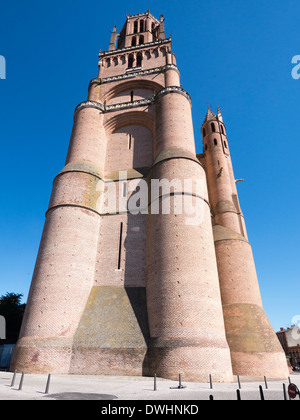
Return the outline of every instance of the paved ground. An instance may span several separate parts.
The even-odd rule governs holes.
[[[120,377],[72,375],[51,375],[49,393],[45,394],[47,379],[47,375],[25,374],[23,380],[22,389],[20,390],[21,373],[16,374],[15,384],[11,387],[13,372],[0,372],[0,400],[103,400],[112,402],[120,400],[170,400],[174,401],[187,400],[208,400],[211,394],[215,400],[236,400],[238,386],[237,382],[226,384],[213,383],[213,390],[208,383],[182,383],[184,389],[178,389],[178,382],[157,378],[157,390],[154,392],[154,378],[140,377]],[[259,386],[262,386],[265,400],[284,400],[283,383],[288,387],[289,381],[281,381],[267,380],[267,390],[263,378],[251,378],[241,377],[241,388],[240,392],[242,400],[260,400]],[[300,374],[290,375],[290,380],[300,388]]]

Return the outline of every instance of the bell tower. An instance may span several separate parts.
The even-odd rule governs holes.
[[[170,37],[166,37],[164,17],[157,19],[148,11],[144,13],[126,16],[126,21],[120,33],[115,25],[111,31],[108,51],[99,51],[97,76],[89,82],[87,99],[76,106],[72,131],[65,165],[55,177],[19,339],[13,354],[11,369],[25,372],[120,375],[154,375],[177,380],[180,372],[184,381],[207,382],[210,373],[216,381],[232,381],[232,358],[235,371],[248,372],[253,364],[253,373],[268,351],[272,362],[281,361],[261,304],[251,251],[247,238],[243,216],[239,206],[224,123],[221,116],[209,111],[203,126],[204,154],[200,162],[196,156],[190,94],[180,85],[180,74]],[[244,340],[242,327],[248,325],[247,331],[258,346],[252,347]]]
[[[287,375],[287,366],[284,353],[263,308],[251,246],[248,240],[244,217],[240,207],[232,164],[226,128],[222,117],[220,107],[216,116],[212,110],[208,109],[206,117],[202,126],[203,146],[209,197],[212,211],[214,239],[227,341],[230,347],[233,371],[235,375],[256,376],[283,377]]]

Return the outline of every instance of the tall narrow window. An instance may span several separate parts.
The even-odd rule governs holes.
[[[205,127],[204,129],[203,127],[202,134],[203,132],[203,137],[207,136],[206,135]]]
[[[138,21],[135,21],[134,24],[134,33],[137,33],[138,31]]]
[[[144,44],[144,37],[142,34],[139,38],[139,45],[140,45]]]
[[[134,91],[131,91],[131,102],[133,102],[134,98]]]
[[[144,32],[144,22],[142,19],[140,22],[140,32]]]
[[[217,146],[218,144],[217,139],[214,139],[214,145]]]
[[[132,68],[133,66],[133,64],[134,60],[133,55],[130,55],[128,59],[128,68]]]
[[[224,143],[224,147],[227,148],[227,144],[225,140]]]
[[[132,136],[130,133],[128,136],[128,149],[130,150],[132,146]]]
[[[137,66],[140,67],[142,66],[142,56],[143,55],[139,54],[137,56]]]
[[[132,44],[130,45],[135,46],[136,46],[136,37],[133,37],[132,40]]]
[[[214,132],[216,131],[215,128],[215,124],[213,123],[211,123],[211,128],[213,133]]]
[[[221,126],[221,133],[224,134],[224,129],[222,125]]]
[[[117,266],[119,271],[121,267],[121,255],[122,243],[123,227],[123,222],[120,223],[119,239],[119,243],[118,258],[118,264]]]

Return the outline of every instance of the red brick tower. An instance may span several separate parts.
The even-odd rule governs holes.
[[[242,351],[238,335],[231,334],[229,326],[234,313],[240,318],[252,306],[262,315],[258,286],[254,279],[254,268],[237,197],[226,136],[221,134],[222,120],[210,112],[203,127],[207,132],[204,143],[208,148],[200,161],[196,158],[190,96],[180,85],[180,76],[170,38],[165,37],[163,16],[158,20],[148,12],[128,17],[120,33],[113,27],[108,51],[99,53],[99,75],[90,82],[87,100],[78,105],[75,111],[73,128],[65,166],[55,178],[19,340],[14,351],[11,369],[28,372],[127,375],[154,375],[177,379],[180,372],[185,381],[206,381],[210,373],[216,381],[232,381],[230,350],[226,338],[218,273],[220,277],[227,332],[235,368]],[[245,301],[242,291],[231,297],[226,270],[237,261],[237,253],[242,255],[241,271],[235,266],[237,284],[247,271],[250,290]],[[269,352],[274,361],[281,360],[273,342]],[[217,145],[214,149],[214,135],[209,131],[214,121]],[[214,233],[211,221],[211,207],[214,211]],[[233,347],[236,342],[238,358]],[[252,359],[253,363],[259,365],[258,359]]]
[[[217,116],[209,109],[202,128],[204,155],[201,160],[205,162],[210,203],[212,208],[214,237],[223,309],[227,340],[231,351],[233,373],[240,375],[278,377],[286,377],[288,373],[286,361],[279,342],[263,309],[253,256],[251,247],[248,241],[244,219],[239,203],[225,126],[219,108]]]

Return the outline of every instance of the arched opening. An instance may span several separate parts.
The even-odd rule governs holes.
[[[206,135],[206,131],[204,127],[202,131],[203,137],[207,136]]]
[[[153,39],[154,42],[156,40],[156,36],[155,31],[156,33],[155,29],[155,25],[156,24],[152,23],[152,32],[151,30]]]
[[[138,21],[135,21],[134,24],[134,33],[137,33],[138,31]]]
[[[140,45],[144,44],[144,37],[142,34],[139,38],[139,45]]]
[[[133,67],[134,59],[133,55],[130,55],[128,58],[128,68],[132,68]]]
[[[214,145],[217,146],[218,144],[217,139],[214,139]]]
[[[221,133],[224,134],[224,129],[222,125],[221,126]]]
[[[215,126],[214,122],[213,124],[212,122],[211,125],[212,132],[215,132],[216,131]]]
[[[224,146],[227,150],[227,144],[225,140],[224,142]]]
[[[137,67],[141,67],[142,65],[142,54],[138,54],[137,57]]]
[[[145,24],[144,26],[144,22],[142,19],[140,22],[140,32],[144,32],[145,28],[144,29]]]
[[[131,46],[136,46],[136,37],[133,37],[132,40]]]

